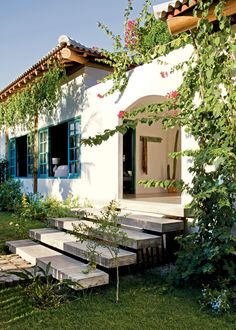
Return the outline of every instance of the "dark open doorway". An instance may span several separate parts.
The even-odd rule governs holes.
[[[16,176],[19,177],[27,177],[27,137],[26,135],[21,137],[16,138]]]
[[[50,163],[50,171],[49,175],[53,177],[53,169],[52,158],[60,158],[58,166],[59,165],[68,165],[68,123],[66,122],[50,128],[50,155],[49,159]]]
[[[135,130],[134,130],[130,128],[123,136],[123,194],[134,194],[135,192],[135,134],[136,136]]]

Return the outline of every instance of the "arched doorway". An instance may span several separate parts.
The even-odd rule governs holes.
[[[158,180],[167,180],[167,166],[170,165],[171,175],[173,172],[173,159],[167,156],[168,154],[174,151],[175,138],[178,128],[164,130],[162,126],[161,122],[157,122],[150,126],[143,124],[138,124],[135,130],[129,129],[126,134],[123,135],[122,162],[122,171],[123,175],[122,179],[122,186],[123,198],[129,198],[133,196],[137,197],[139,196],[162,195],[167,193],[161,187],[154,188],[145,188],[137,183],[141,180],[153,179]],[[127,108],[126,111],[129,111],[147,104],[154,103],[160,103],[165,98],[157,95],[151,95],[139,99]],[[181,179],[181,166],[180,161],[178,159],[176,171],[176,179]],[[179,135],[178,144],[178,150],[180,150],[180,141],[181,139]]]

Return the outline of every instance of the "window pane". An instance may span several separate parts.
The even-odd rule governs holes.
[[[75,151],[76,150],[72,149],[70,151],[70,161],[74,161],[75,159]]]
[[[75,172],[75,165],[76,164],[72,163],[70,165],[70,173],[74,174]]]
[[[80,132],[80,124],[81,123],[77,122],[75,124],[76,127],[75,128],[76,134],[79,134]]]
[[[75,145],[75,136],[74,135],[69,137],[71,138],[69,139],[70,141],[70,148],[73,148]]]
[[[79,160],[80,155],[80,151],[78,147],[75,151],[75,160]]]
[[[80,163],[78,162],[76,162],[76,173],[80,173]]]
[[[80,135],[76,135],[76,147],[79,147],[80,145],[80,141],[81,143],[80,139]]]

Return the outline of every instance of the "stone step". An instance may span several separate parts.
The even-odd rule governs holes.
[[[126,234],[128,239],[126,243],[125,241],[125,246],[134,249],[144,249],[144,248],[161,246],[161,237],[159,236],[148,234],[141,231],[143,230],[139,228],[136,231],[136,227],[130,227],[130,226],[126,228],[121,228],[122,231]],[[89,227],[96,228],[98,226],[96,222],[89,221],[83,220],[79,220],[76,218],[52,218],[48,220],[50,224],[55,227],[66,230],[73,230],[73,224],[75,225],[84,224]],[[103,234],[97,238],[109,239],[110,238],[104,237],[104,234]]]
[[[67,233],[62,231],[58,231],[57,229],[44,228],[40,229],[30,230],[29,233],[30,237],[38,240],[48,245],[75,256],[83,259],[87,260],[87,245],[92,241],[86,240],[88,241],[82,242],[76,241],[76,237]],[[103,267],[110,268],[116,268],[116,260],[115,258],[106,247],[97,246],[96,251],[96,263]],[[118,262],[119,266],[124,266],[134,264],[136,263],[136,253],[130,252],[119,248],[118,258]]]
[[[86,264],[64,255],[51,249],[30,240],[22,240],[18,241],[12,241],[6,242],[7,246],[9,247],[10,251],[21,256],[25,260],[35,265],[37,264],[45,270],[49,262],[51,262],[50,273],[56,280],[69,279],[80,284],[82,286],[78,289],[83,289],[108,284],[109,280],[108,274],[98,269],[92,270],[88,273],[86,272],[87,268]]]
[[[169,218],[158,216],[150,216],[142,214],[129,214],[131,215],[124,216],[120,216],[120,223],[125,224],[130,226],[134,226],[139,227],[145,230],[149,230],[155,232],[165,234],[163,233],[167,233],[179,231],[183,231],[184,229],[184,224],[183,220],[181,220]]]
[[[121,219],[120,222],[121,226],[132,226],[160,233],[165,233],[178,231],[182,231],[184,228],[184,224],[183,220],[169,218],[161,214],[151,215],[146,215],[144,212],[140,213],[136,213],[132,212],[129,214],[123,210],[118,217]],[[84,210],[84,214],[87,219],[95,219],[100,213],[101,209],[95,208],[88,208]],[[76,213],[76,208],[75,211]]]

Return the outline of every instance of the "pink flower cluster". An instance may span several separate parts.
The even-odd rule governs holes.
[[[160,74],[162,78],[167,78],[168,76],[168,72],[166,71],[161,71]]]
[[[135,20],[128,20],[126,28],[125,36],[124,41],[125,39],[125,47],[128,48],[128,47],[136,45],[138,41],[137,32],[136,33],[137,24]]]
[[[174,90],[176,91],[172,91],[168,93],[167,93],[166,97],[169,98],[171,98],[176,99],[179,95],[178,91]]]
[[[121,111],[123,110],[119,111],[118,116],[119,119],[122,119],[124,117],[125,111]]]
[[[176,116],[180,113],[180,109],[177,109],[169,110],[168,109],[164,111],[163,114],[164,116],[173,117],[178,117]]]

